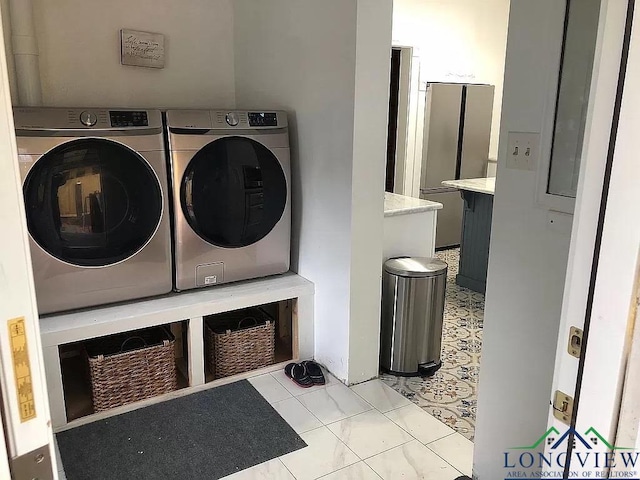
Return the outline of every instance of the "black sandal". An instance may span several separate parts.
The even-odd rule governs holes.
[[[313,361],[303,361],[301,365],[304,365],[307,372],[312,381],[316,385],[326,385],[326,380],[324,375],[322,369],[319,364]]]
[[[298,363],[291,363],[286,365],[284,371],[287,377],[288,377],[295,383],[299,386],[303,388],[307,388],[311,387],[315,384],[312,379],[308,374],[305,365]]]

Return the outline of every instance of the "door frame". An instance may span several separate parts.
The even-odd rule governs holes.
[[[392,50],[400,50],[400,68],[398,98],[398,113],[396,133],[396,154],[394,188],[394,193],[405,195],[410,195],[407,188],[408,182],[408,178],[412,176],[413,171],[412,167],[413,163],[411,144],[412,137],[411,132],[412,125],[410,116],[412,99],[411,97],[412,77],[413,47],[407,46],[399,46],[393,45]]]
[[[595,64],[579,184],[566,277],[547,427],[563,431],[567,429],[565,423],[554,416],[554,393],[559,391],[573,398],[573,410],[570,416],[570,433],[567,443],[567,459],[564,478],[575,478],[574,473],[586,474],[594,471],[591,465],[581,466],[572,454],[574,438],[594,428],[608,443],[600,443],[599,451],[610,452],[609,445],[632,447],[636,445],[622,445],[616,433],[619,427],[620,401],[632,337],[637,286],[638,247],[640,243],[640,224],[634,222],[633,193],[640,181],[640,170],[634,157],[634,148],[640,148],[640,143],[633,132],[640,128],[640,118],[633,112],[640,109],[640,98],[634,87],[640,79],[640,41],[637,36],[640,20],[638,9],[634,9],[635,0],[629,0],[629,5],[615,0],[602,0],[603,12]],[[568,353],[572,326],[583,330],[582,349],[578,359]],[[619,57],[610,53],[620,51]]]
[[[0,456],[4,457],[3,444],[14,476],[27,474],[20,465],[25,460],[28,468],[37,465],[37,471],[29,472],[29,477],[53,478],[57,476],[56,457],[54,451],[47,392],[44,376],[44,367],[39,324],[21,185],[8,74],[4,35],[0,35],[0,169],[3,173],[0,177],[0,222],[11,227],[3,229],[3,246],[0,250],[0,377],[2,419],[5,435],[0,442]],[[7,478],[7,463],[0,459],[0,477]],[[0,20],[0,34],[3,25]]]

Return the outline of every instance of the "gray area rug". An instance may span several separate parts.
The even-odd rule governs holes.
[[[443,332],[442,355],[443,366],[433,377],[427,378],[415,377],[411,378],[399,377],[387,374],[382,374],[380,379],[429,413],[470,440],[474,441],[477,400],[477,388],[481,357],[482,338],[484,315],[484,295],[459,286],[455,282],[459,261],[459,248],[437,252],[436,256],[449,264],[447,280]]]
[[[247,381],[241,381],[150,406],[59,433],[57,439],[67,480],[106,480],[217,479],[305,447],[305,443],[283,419]]]

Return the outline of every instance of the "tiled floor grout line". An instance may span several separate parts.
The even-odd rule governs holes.
[[[334,433],[326,426],[324,426],[338,441],[339,442],[344,445],[347,450],[351,452],[354,456],[360,460],[358,461],[362,461],[362,459],[344,442]],[[334,471],[335,472],[330,472],[332,473],[336,472]],[[359,462],[354,462],[357,463]]]
[[[426,446],[429,445],[421,441],[410,432],[401,425],[400,425],[391,419],[390,420],[387,416],[386,418],[397,426],[405,432],[410,435],[416,440],[422,444],[422,445]],[[445,435],[429,442],[429,443],[433,443],[441,440],[455,434],[458,432],[454,432]]]
[[[453,468],[458,471],[463,475],[466,475],[466,473],[460,471],[460,469],[447,460],[439,454],[432,449],[429,445],[430,445],[436,442],[457,434],[458,434],[464,437],[463,435],[459,434],[459,432],[454,432],[441,438],[428,443],[429,444],[422,444],[426,447],[432,452],[448,464]]]
[[[368,457],[363,458],[358,455],[354,452],[355,455],[362,461],[366,463],[366,460],[389,451],[393,449],[401,446],[411,442],[415,440],[419,441],[409,432],[404,429],[399,425],[398,425],[390,419],[381,411],[376,408],[368,402],[361,396],[352,390],[350,390],[369,405],[371,406],[371,409],[345,418],[344,419],[335,421],[324,425],[327,427],[334,424],[350,418],[370,412],[372,410],[377,412],[382,415],[389,421],[406,433],[412,438],[409,440],[400,444],[377,453]],[[367,464],[367,465],[373,470],[374,469]],[[341,441],[340,437],[337,439]],[[379,476],[377,472],[373,471]],[[396,410],[392,409],[391,411]]]
[[[414,441],[419,441],[413,437],[411,439],[407,441],[386,449],[377,453],[373,455],[371,455],[365,458],[361,458],[361,460],[365,462],[379,455],[381,455],[392,450],[403,446]]]
[[[433,453],[440,458],[446,463],[456,470],[457,471],[461,473],[461,475],[466,475],[466,473],[462,472],[461,471],[461,470],[432,449],[432,448],[429,447],[429,444],[422,444],[427,448]],[[447,435],[447,436],[442,438],[450,437],[449,436],[451,435]],[[429,442],[432,443],[434,442]]]
[[[433,443],[441,440],[450,436],[456,435],[458,432],[454,431],[450,433],[432,441],[427,444],[422,442],[401,426],[396,423],[392,420],[388,418],[385,414],[405,407],[410,405],[399,406],[386,412],[380,411],[372,405],[373,410],[374,410],[381,414],[395,425],[408,434],[412,439],[399,445],[395,446],[371,456],[364,458],[360,459],[366,463],[366,460],[370,459],[376,456],[384,453],[407,444],[414,440],[418,441],[418,442],[426,447],[432,452],[455,470],[463,474],[459,469],[441,456],[428,446]],[[361,398],[366,402],[366,400],[356,392],[353,392]],[[423,412],[433,418],[436,419],[427,412]],[[367,412],[361,412],[359,415]],[[336,421],[331,423],[337,423]]]
[[[276,458],[285,469],[293,478],[297,480],[297,479],[293,473],[293,472],[290,471],[284,462],[282,462],[281,457],[278,457]]]
[[[344,442],[333,432],[329,429],[327,425],[322,425],[324,426],[308,431],[310,432],[318,429],[325,428],[342,444],[352,453],[357,457],[359,461],[341,468],[332,472],[330,472],[322,476],[327,476],[331,474],[353,465],[356,463],[363,462],[373,470],[376,475],[381,476],[365,461],[367,460],[384,453],[412,442],[412,441],[417,440],[409,434],[412,438],[412,439],[379,452],[373,455],[363,458],[356,453]],[[361,413],[367,413],[366,411]],[[453,468],[458,471],[455,467]]]
[[[351,414],[345,417],[338,420],[335,420],[328,423],[325,423],[321,421],[325,426],[329,426],[334,424],[354,417],[368,412],[372,410],[374,410],[373,406],[372,408],[353,414]]]
[[[431,444],[449,437],[454,435],[459,432],[455,432],[446,435],[430,442],[426,443],[420,442],[424,445],[428,447]]]
[[[315,480],[320,480],[334,474],[351,467],[355,465],[358,463],[362,463],[364,464],[373,471],[376,476],[382,480],[382,477],[370,466],[363,460],[359,460],[361,461],[356,463],[356,464],[352,464],[334,471],[334,472],[329,473],[322,476]]]
[[[350,391],[366,403],[371,406],[371,408],[377,411],[379,411],[373,404],[367,401],[364,397],[360,395],[350,387],[347,387]],[[369,380],[372,381],[374,380]],[[382,413],[381,411],[380,413]]]
[[[296,396],[292,396],[291,398],[295,399],[305,410],[307,412],[322,425],[326,425],[301,402],[300,401]],[[301,433],[305,433],[308,431],[314,430],[312,429],[304,432],[300,432],[298,435]],[[284,399],[286,400],[281,400],[283,401],[290,400],[288,399]],[[277,413],[282,417],[279,413],[278,411]],[[278,403],[280,402],[276,402],[274,403]]]

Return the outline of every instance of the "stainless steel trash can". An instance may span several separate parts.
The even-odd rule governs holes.
[[[381,326],[381,343],[380,362],[383,370],[401,376],[432,375],[441,367],[441,347],[446,281],[447,264],[436,258],[403,257],[390,259],[384,263]]]

